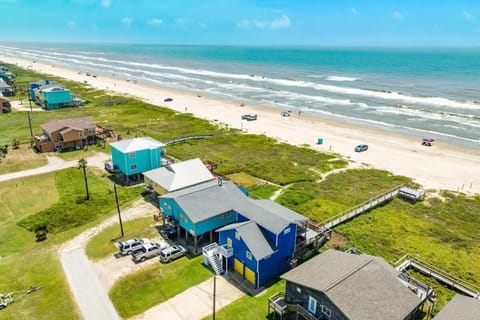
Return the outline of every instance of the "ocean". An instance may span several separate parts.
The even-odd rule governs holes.
[[[369,127],[384,129],[386,133],[395,132],[421,138],[428,137],[455,145],[472,148],[480,148],[480,49],[400,49],[346,48],[269,47],[212,46],[134,45],[88,44],[53,44],[1,43],[0,54],[40,61],[93,73],[116,76],[134,80],[251,104],[295,112],[300,111],[326,118]]]

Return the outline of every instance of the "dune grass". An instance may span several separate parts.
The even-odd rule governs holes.
[[[138,272],[126,276],[115,283],[109,294],[114,305],[121,316],[125,318],[130,317],[145,311],[154,306],[167,300],[172,297],[193,286],[200,283],[213,275],[209,270],[202,265],[202,256],[190,259],[185,256],[167,264],[155,263]]]
[[[29,144],[23,144],[19,146],[19,149],[13,149],[10,144],[7,155],[3,158],[0,159],[0,174],[4,174],[19,171],[40,167],[47,164],[48,162],[45,155],[36,153],[33,149],[29,147]]]
[[[153,224],[152,216],[135,219],[123,223],[124,237],[119,240],[120,232],[120,228],[118,224],[116,224],[105,229],[89,241],[86,248],[86,253],[89,258],[93,260],[98,260],[112,255],[119,251],[114,245],[114,241],[122,241],[133,238],[151,238],[158,237],[159,233]],[[156,212],[152,212],[152,214]]]

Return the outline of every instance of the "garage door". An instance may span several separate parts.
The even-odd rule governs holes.
[[[243,278],[243,263],[236,259],[234,259],[234,270],[239,273]]]
[[[255,286],[255,272],[252,271],[252,270],[245,266],[245,279],[251,283],[251,284]]]

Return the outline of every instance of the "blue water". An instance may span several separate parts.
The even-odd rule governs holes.
[[[449,143],[480,149],[480,49],[393,49],[258,47],[212,46],[113,45],[89,44],[25,44],[5,43],[0,45],[0,54],[22,57],[100,74],[114,75],[141,82],[147,82],[217,97],[286,110],[300,110],[323,117],[407,134],[422,138],[427,136]]]

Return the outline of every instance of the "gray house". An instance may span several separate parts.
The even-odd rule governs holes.
[[[269,314],[271,309],[282,316],[286,316],[290,313],[295,313],[306,319],[357,320],[412,319],[431,293],[431,289],[426,292],[405,282],[402,278],[398,277],[400,273],[384,260],[380,258],[364,254],[352,254],[329,249],[325,252],[313,258],[281,276],[286,282],[285,292],[277,294],[269,299]]]
[[[480,300],[472,298],[457,294],[452,299],[434,318],[434,320],[480,320]]]

